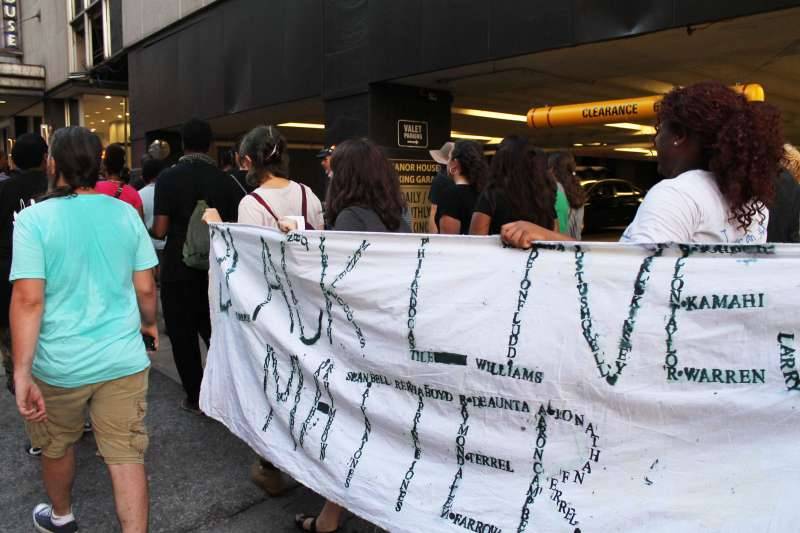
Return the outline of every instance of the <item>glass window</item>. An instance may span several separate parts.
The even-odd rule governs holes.
[[[104,27],[101,7],[99,3],[87,10],[88,19],[91,29],[92,61],[92,65],[97,65],[105,59],[104,38]]]
[[[85,71],[89,67],[96,66],[103,62],[110,54],[107,44],[110,43],[110,27],[108,17],[107,0],[72,0],[73,17],[71,21],[73,36],[74,71]]]
[[[74,70],[79,72],[86,71],[87,42],[84,22],[82,16],[80,19],[72,24],[73,31],[74,65]]]
[[[84,7],[84,0],[72,0],[72,8],[73,6],[72,17],[73,19],[79,15],[83,11]]]
[[[122,143],[130,152],[130,141],[129,100],[123,96],[117,96],[97,94],[85,94],[81,100],[82,125],[88,128],[99,136],[104,146],[113,143]]]

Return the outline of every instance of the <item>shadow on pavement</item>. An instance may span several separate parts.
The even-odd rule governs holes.
[[[270,499],[249,482],[249,467],[256,457],[249,447],[213,420],[184,412],[177,407],[183,395],[181,387],[158,371],[151,371],[147,424],[150,434],[150,445],[146,459],[151,495],[151,532],[285,532],[296,531],[291,518],[298,512],[315,512],[321,507],[322,499],[307,488],[297,486],[285,497]],[[0,488],[0,531],[24,532],[33,530],[30,515],[35,504],[46,500],[39,472],[39,459],[29,457],[24,450],[26,439],[22,422],[12,397],[3,389],[0,394]],[[78,470],[74,490],[74,510],[82,532],[104,532],[119,531],[111,493],[111,484],[103,460],[97,456],[93,435],[88,434],[77,444]],[[351,516],[342,531],[372,532],[379,530],[359,519]],[[0,373],[0,379],[4,386],[5,377]]]

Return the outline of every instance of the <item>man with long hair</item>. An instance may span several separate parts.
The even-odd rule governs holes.
[[[50,503],[35,506],[32,517],[37,532],[72,533],[78,529],[72,506],[72,488],[76,467],[74,445],[83,434],[86,410],[90,413],[98,450],[110,471],[117,513],[123,533],[145,533],[148,521],[148,489],[143,457],[149,441],[144,423],[150,363],[142,336],[150,337],[157,348],[156,303],[152,269],[157,263],[152,244],[138,214],[129,205],[95,191],[102,148],[99,138],[84,128],[70,127],[55,132],[47,165],[54,187],[44,200],[19,212],[14,227],[14,255],[9,279],[14,283],[10,311],[17,409],[26,421],[26,428],[34,446],[42,448],[42,476]]]

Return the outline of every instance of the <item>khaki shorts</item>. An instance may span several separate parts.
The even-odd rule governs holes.
[[[48,420],[42,423],[25,423],[33,446],[42,448],[44,456],[54,459],[62,458],[69,448],[79,440],[83,433],[87,410],[90,414],[94,433],[99,453],[108,465],[123,464],[143,464],[148,438],[144,421],[147,408],[146,400],[150,368],[136,374],[110,381],[74,388],[54,387],[34,378],[44,397]]]

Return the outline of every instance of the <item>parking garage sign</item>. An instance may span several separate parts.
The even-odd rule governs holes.
[[[439,165],[431,160],[416,160],[392,159],[391,161],[398,176],[402,193],[406,201],[412,221],[412,228],[415,233],[423,233],[427,231],[427,222],[430,212],[429,189],[438,171]]]

